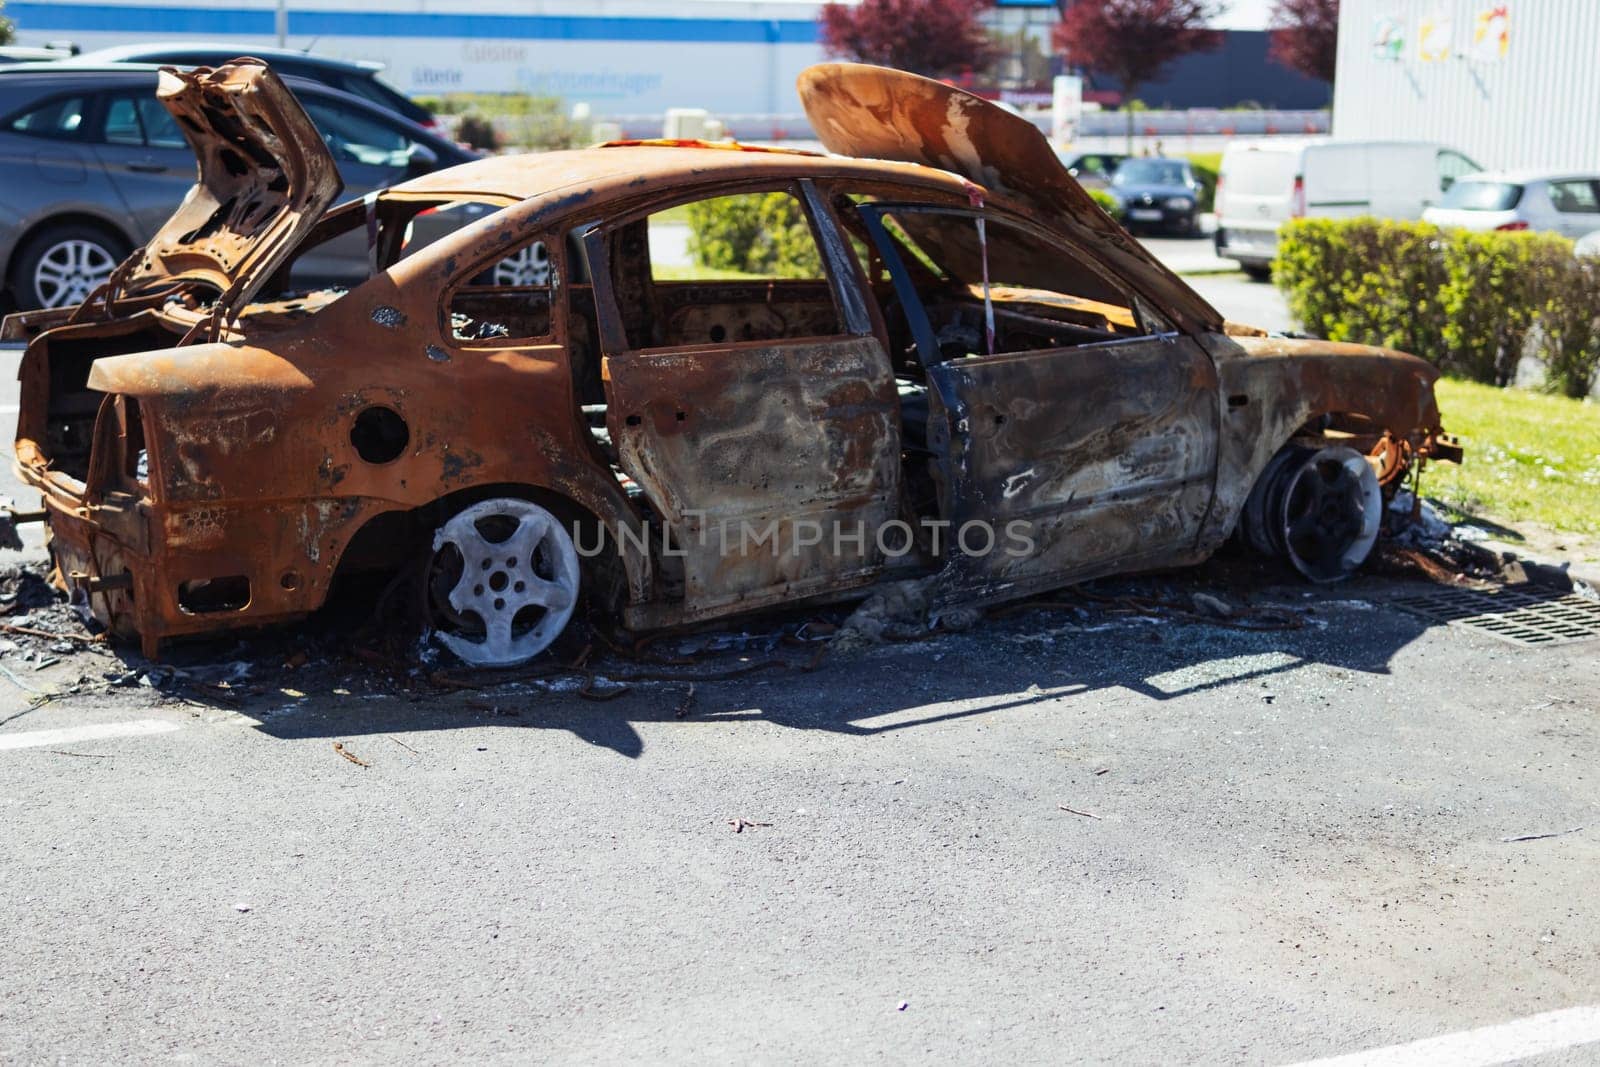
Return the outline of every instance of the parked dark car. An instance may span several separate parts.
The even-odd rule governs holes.
[[[21,308],[68,306],[82,301],[132,249],[148,242],[194,183],[195,154],[176,121],[155,99],[158,68],[126,65],[98,67],[53,63],[0,67],[0,276]],[[365,100],[304,79],[286,80],[324,137],[348,193],[356,197],[477,156]],[[346,284],[368,276],[366,242],[353,236],[320,250],[298,266],[307,284]]]
[[[1186,159],[1158,158],[1128,158],[1117,169],[1112,178],[1110,191],[1123,210],[1123,221],[1129,230],[1146,229],[1172,231],[1188,235],[1199,233],[1199,202],[1201,187]]]
[[[170,41],[111,47],[84,54],[71,62],[92,65],[112,63],[133,63],[190,67],[223,65],[244,54],[265,60],[280,76],[309,79],[364,99],[436,133],[443,132],[432,113],[381,79],[383,64],[369,61],[339,59],[307,52],[234,43],[176,42]]]

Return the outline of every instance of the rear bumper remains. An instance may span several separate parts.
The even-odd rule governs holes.
[[[44,521],[58,582],[117,638],[138,639],[145,655],[154,658],[167,638],[289,621],[309,614],[322,603],[330,576],[325,570],[287,569],[269,553],[270,539],[239,539],[213,536],[229,528],[269,530],[300,522],[301,510],[272,505],[244,508],[204,506],[175,509],[157,505],[147,498],[119,491],[105,492],[97,502],[87,503],[83,486],[55,472],[44,475],[18,464],[17,475],[43,492],[43,508],[37,512],[13,512],[0,522],[0,536],[17,521]]]

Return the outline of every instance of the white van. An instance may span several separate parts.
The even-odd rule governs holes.
[[[1251,276],[1265,279],[1275,256],[1280,225],[1289,219],[1306,217],[1339,218],[1370,216],[1392,219],[1419,219],[1458,178],[1483,169],[1459,151],[1433,143],[1342,141],[1321,138],[1231,142],[1223,154],[1215,196],[1217,255],[1238,261]]]

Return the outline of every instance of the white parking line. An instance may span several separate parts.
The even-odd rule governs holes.
[[[1471,1067],[1493,1067],[1538,1055],[1600,1042],[1600,1006],[1586,1006],[1541,1014],[1523,1019],[1394,1046],[1306,1062],[1296,1067]]]
[[[94,740],[166,733],[181,729],[180,724],[158,720],[138,720],[132,722],[99,724],[65,728],[30,731],[0,735],[0,751],[52,745],[62,745]]]

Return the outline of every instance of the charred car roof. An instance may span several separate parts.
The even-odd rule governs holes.
[[[1195,332],[1222,328],[1223,317],[1100,209],[1067,172],[1043,135],[1030,123],[964,91],[900,71],[857,64],[832,63],[809,67],[798,80],[802,102],[829,155],[690,141],[630,141],[583,150],[491,158],[444,170],[393,187],[389,196],[493,196],[519,199],[565,197],[581,191],[614,198],[618,185],[724,181],[729,170],[748,170],[753,180],[766,176],[845,175],[911,182],[992,201],[1035,216],[1100,255],[1144,295],[1162,305],[1180,326]]]

